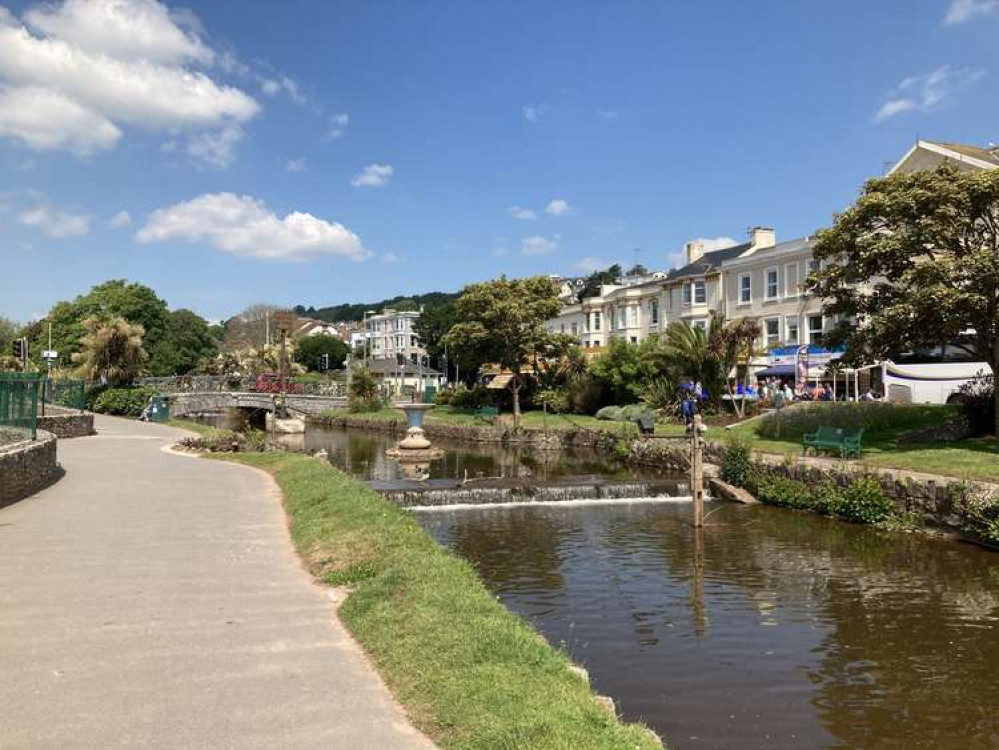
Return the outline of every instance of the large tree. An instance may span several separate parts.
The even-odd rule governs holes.
[[[181,375],[191,372],[204,360],[213,358],[218,353],[218,342],[212,334],[206,321],[190,310],[182,309],[169,313],[166,329],[159,341],[151,347],[149,369],[152,375],[158,376]]]
[[[326,333],[302,337],[298,342],[294,358],[296,362],[311,371],[317,371],[326,368],[320,364],[324,355],[329,355],[328,369],[337,370],[343,368],[346,357],[350,352],[350,346],[340,339]]]
[[[988,364],[994,376],[999,370],[999,170],[963,173],[950,164],[935,169],[868,180],[857,203],[835,217],[834,226],[819,232],[813,256],[827,265],[807,279],[808,290],[824,298],[826,314],[841,316],[842,323],[833,334],[833,339],[847,343],[847,358],[890,358],[904,352],[957,340],[971,332],[970,341],[975,355]],[[996,409],[996,435],[999,442],[999,408]]]
[[[505,276],[496,280],[467,286],[456,304],[461,322],[455,325],[443,339],[450,347],[478,354],[479,361],[494,363],[512,375],[509,386],[512,392],[515,425],[520,426],[520,393],[524,386],[523,367],[529,365],[551,345],[554,337],[545,326],[546,321],[557,316],[561,308],[557,289],[550,279],[543,277],[508,280]]]

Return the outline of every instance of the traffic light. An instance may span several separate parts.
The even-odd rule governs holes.
[[[27,338],[22,338],[12,341],[13,356],[17,359],[22,360],[26,360],[27,356]]]

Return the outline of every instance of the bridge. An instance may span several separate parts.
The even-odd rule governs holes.
[[[331,379],[319,380],[289,379],[286,393],[276,393],[276,383],[266,383],[267,391],[258,390],[259,382],[253,377],[243,378],[236,376],[181,376],[165,378],[145,378],[139,383],[154,387],[169,399],[171,415],[180,417],[188,414],[218,412],[231,408],[274,412],[282,400],[287,411],[297,416],[316,415],[324,411],[345,408],[347,404],[346,385],[342,380]]]
[[[190,414],[220,412],[233,408],[273,412],[282,400],[287,411],[298,416],[317,415],[325,411],[345,408],[347,404],[347,397],[339,395],[287,394],[228,391],[185,392],[168,394],[171,416],[178,417]]]

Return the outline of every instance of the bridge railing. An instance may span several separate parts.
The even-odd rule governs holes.
[[[191,375],[192,376],[158,377],[143,378],[139,381],[141,385],[153,386],[164,395],[183,393],[226,392],[249,392],[272,393],[278,392],[278,383],[269,379],[263,380],[256,377]],[[343,380],[331,379],[289,378],[285,384],[286,392],[292,395],[296,394],[326,396],[347,396],[346,384]]]

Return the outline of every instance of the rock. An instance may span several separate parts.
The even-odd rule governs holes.
[[[724,482],[717,478],[710,478],[709,483],[712,494],[727,501],[750,505],[760,503],[757,499],[747,491]]]

